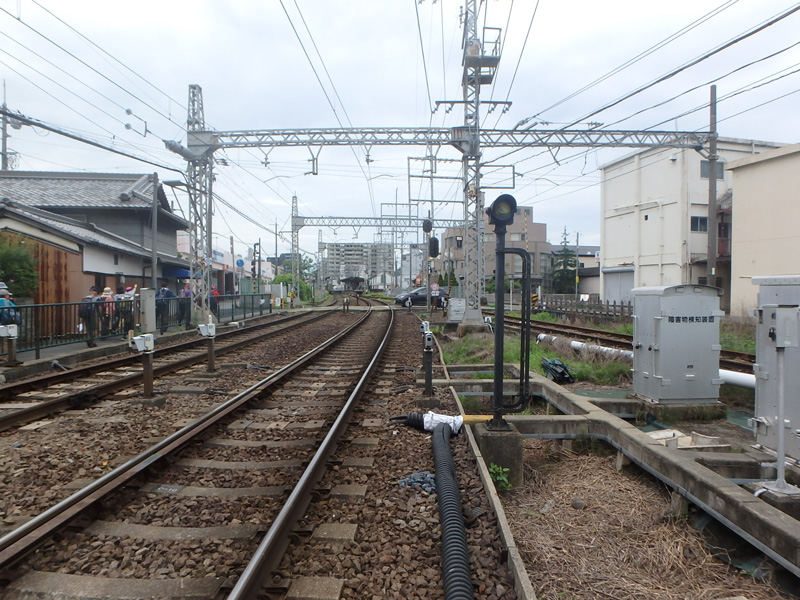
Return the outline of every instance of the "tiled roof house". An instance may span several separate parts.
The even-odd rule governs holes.
[[[91,285],[115,288],[120,285],[149,286],[152,277],[153,205],[153,175],[0,171],[0,236],[17,236],[31,245],[39,266],[40,288],[33,301],[39,303],[78,302]],[[178,276],[187,274],[188,262],[179,256],[176,243],[177,231],[188,229],[190,223],[174,213],[160,185],[157,194],[157,277],[173,281]]]

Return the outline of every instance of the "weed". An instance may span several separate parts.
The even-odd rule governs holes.
[[[508,474],[510,469],[491,463],[488,469],[493,482],[497,491],[501,492],[510,490],[512,486],[508,480]]]

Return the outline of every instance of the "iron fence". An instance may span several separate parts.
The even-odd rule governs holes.
[[[139,334],[141,319],[139,295],[129,300],[116,300],[57,304],[21,305],[14,307],[18,333],[16,352],[34,351],[37,359],[41,357],[40,351],[47,348],[77,343],[86,343],[91,345],[96,339],[125,338],[129,329]],[[218,323],[227,323],[241,319],[259,316],[272,312],[271,294],[251,294],[218,296],[211,300],[210,308]],[[163,333],[176,327],[193,328],[199,318],[197,303],[188,298],[156,298],[156,328]],[[7,351],[5,338],[0,338],[0,355],[5,355]]]
[[[545,294],[540,297],[534,308],[534,312],[547,312],[568,319],[574,319],[578,318],[586,321],[601,322],[628,322],[633,315],[633,306],[631,302],[601,302],[598,295],[592,293],[587,300],[583,300],[578,297],[567,295]]]

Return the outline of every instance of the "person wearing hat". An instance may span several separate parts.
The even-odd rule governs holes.
[[[21,325],[21,317],[19,313],[16,309],[16,305],[12,300],[12,295],[3,282],[3,287],[0,287],[0,324],[5,325],[9,325],[14,324]]]

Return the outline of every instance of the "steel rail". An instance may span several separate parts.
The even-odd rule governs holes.
[[[67,371],[51,373],[22,381],[8,383],[0,386],[0,401],[6,401],[12,399],[18,394],[37,389],[44,385],[52,385],[67,382],[111,368],[119,368],[137,361],[138,355],[129,355],[118,358],[113,358],[101,364],[87,365],[73,368]],[[307,315],[309,313],[299,313],[267,322],[219,333],[216,338],[223,338],[269,326],[284,323],[295,320]],[[201,345],[205,343],[205,338],[193,338],[193,339],[168,346],[155,349],[156,356],[184,348],[190,348],[194,345]]]
[[[583,327],[560,324],[556,324],[531,320],[531,330],[551,335],[563,335],[588,339],[593,342],[617,349],[632,350],[632,337],[626,334],[605,332],[601,330]],[[751,373],[756,359],[755,355],[738,351],[720,350],[720,368],[733,371]],[[506,316],[505,320],[511,322],[512,328],[515,323],[519,323],[519,319]]]
[[[367,310],[347,328],[333,336],[318,346],[209,412],[85,487],[4,536],[0,540],[0,572],[7,570],[15,563],[46,540],[51,535],[75,519],[99,501],[121,487],[152,466],[164,460],[228,415],[262,394],[335,344],[353,331],[369,317],[371,310]]]
[[[0,432],[15,426],[48,416],[53,413],[81,406],[139,383],[143,378],[143,373],[137,373],[95,385],[91,389],[77,391],[54,399],[33,404],[29,407],[20,408],[0,416]],[[153,368],[153,373],[155,377],[183,369],[206,359],[208,353],[204,350]],[[216,356],[224,355],[263,340],[289,328],[285,327],[276,331],[271,331],[214,349]],[[113,359],[98,369],[97,365],[89,366],[83,376],[138,363],[141,358],[137,355],[117,359]],[[205,343],[205,338],[159,349],[157,354],[165,354],[190,349]],[[265,325],[261,325],[243,329],[239,329],[224,333],[226,337],[260,328]],[[312,323],[333,313],[321,313],[302,323]]]
[[[335,450],[339,439],[349,424],[354,409],[361,397],[385,349],[394,324],[395,309],[389,307],[390,321],[385,334],[366,369],[325,438],[295,487],[231,592],[226,600],[255,600],[264,598],[264,591],[272,582],[272,573],[276,571],[289,543],[289,536],[299,520],[303,517],[310,502],[311,494],[327,468],[327,462]]]

